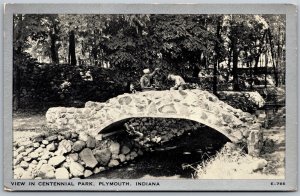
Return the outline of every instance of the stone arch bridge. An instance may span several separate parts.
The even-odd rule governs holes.
[[[84,108],[62,107],[58,107],[50,108],[46,114],[47,123],[50,128],[68,130],[76,132],[85,132],[93,136],[100,134],[110,126],[115,123],[127,121],[127,119],[144,117],[157,118],[162,118],[185,119],[197,122],[205,125],[221,133],[234,143],[245,142],[252,131],[259,131],[261,125],[257,123],[255,117],[250,114],[234,108],[222,101],[212,94],[206,91],[198,90],[167,90],[165,91],[157,91],[139,92],[135,94],[123,94],[111,99],[104,103],[94,102],[87,102]]]

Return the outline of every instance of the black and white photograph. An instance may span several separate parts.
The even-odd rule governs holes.
[[[12,109],[12,148],[12,180],[28,180],[32,183],[38,181],[39,186],[55,186],[66,185],[71,186],[84,185],[105,188],[107,182],[116,187],[132,186],[150,189],[161,185],[161,180],[182,180],[189,181],[216,180],[272,180],[270,185],[285,186],[286,172],[286,154],[287,112],[286,108],[287,48],[287,14],[224,14],[206,13],[192,14],[122,13],[116,14],[98,13],[20,13],[14,12],[12,20]]]

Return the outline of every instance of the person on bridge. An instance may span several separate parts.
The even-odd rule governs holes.
[[[153,83],[152,85],[153,77],[157,72],[159,69],[160,68],[156,68],[151,74],[149,69],[145,69],[143,70],[144,74],[141,78],[140,81],[142,91],[154,90],[155,89],[155,85]]]
[[[171,90],[183,90],[187,89],[187,85],[182,77],[178,75],[170,74],[169,74],[167,78],[167,79],[175,82],[174,86],[169,89]]]

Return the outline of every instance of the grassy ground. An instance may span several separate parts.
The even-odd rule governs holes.
[[[38,112],[34,111],[36,112],[14,112],[13,115],[13,137],[14,141],[23,141],[27,140],[31,137],[42,133],[51,131],[46,127],[46,123],[45,112]]]

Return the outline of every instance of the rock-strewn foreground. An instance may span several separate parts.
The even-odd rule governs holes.
[[[49,136],[42,134],[31,139],[14,143],[14,150],[13,154],[14,160],[14,179],[64,179],[88,177],[92,175],[116,166],[127,163],[129,161],[143,154],[142,150],[137,143],[126,137],[102,140],[101,139],[92,137],[83,132],[84,133],[79,134],[67,132],[63,132],[56,135]]]

